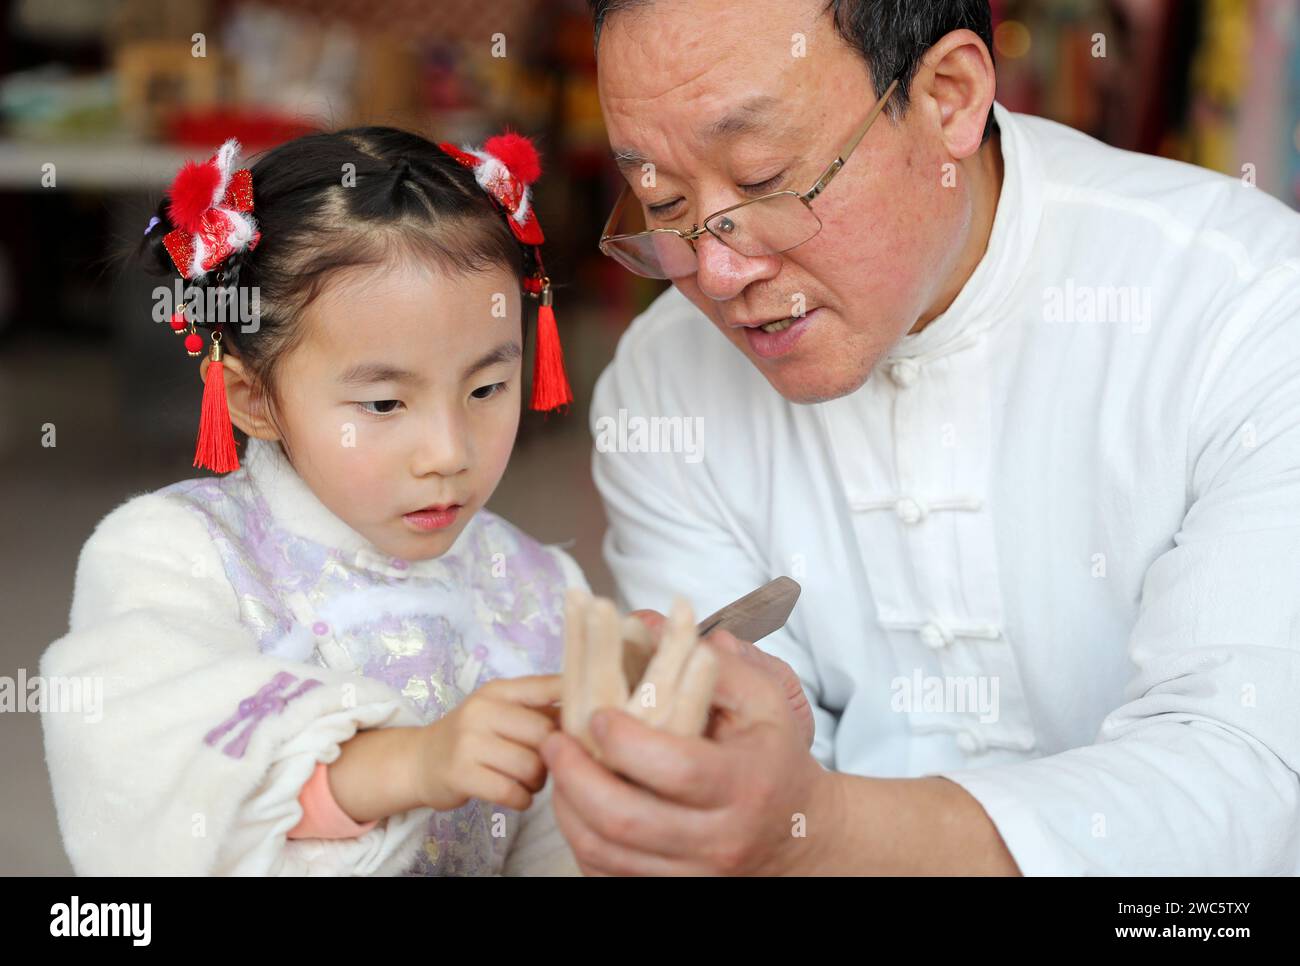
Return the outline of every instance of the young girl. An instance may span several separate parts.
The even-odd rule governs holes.
[[[250,170],[234,171],[238,145],[230,141],[206,164],[183,168],[144,235],[145,256],[189,282],[190,303],[170,320],[206,379],[197,463],[230,474],[187,480],[127,501],[103,519],[81,552],[68,633],[46,650],[41,675],[103,680],[102,720],[51,711],[43,719],[47,757],[64,845],[78,874],[448,874],[577,872],[550,812],[538,746],[555,724],[564,589],[587,586],[575,562],[483,509],[506,468],[521,409],[522,289],[541,297],[533,407],[548,410],[569,401],[527,185],[541,172],[530,143],[510,133],[467,151],[393,129],[372,127],[304,137],[272,150]],[[258,308],[252,318],[223,311],[222,291]],[[236,459],[231,421],[249,436],[243,467]]]

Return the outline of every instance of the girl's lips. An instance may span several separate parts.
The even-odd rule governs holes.
[[[440,509],[427,508],[405,514],[403,518],[410,526],[417,530],[426,532],[447,528],[454,523],[461,506],[457,504]]]
[[[759,328],[744,328],[744,334],[752,351],[758,356],[765,359],[775,359],[790,352],[816,317],[819,309],[814,310],[796,321],[792,325],[780,332],[768,333]]]

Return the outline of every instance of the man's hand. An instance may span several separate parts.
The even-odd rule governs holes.
[[[554,781],[553,802],[557,821],[586,874],[768,874],[815,869],[823,860],[816,852],[834,842],[835,782],[810,755],[811,713],[798,720],[785,677],[774,664],[749,654],[733,636],[720,631],[707,640],[718,654],[720,669],[714,697],[715,716],[709,737],[683,738],[665,734],[620,711],[608,709],[593,714],[590,729],[601,750],[603,765],[593,760],[576,740],[558,731],[547,738],[541,750]]]

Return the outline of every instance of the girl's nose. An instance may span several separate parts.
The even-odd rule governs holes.
[[[454,476],[467,470],[471,462],[471,449],[466,426],[463,421],[450,413],[442,413],[425,422],[420,429],[421,436],[414,449],[412,460],[412,471],[415,476],[422,477],[434,475],[448,477]]]
[[[707,232],[696,241],[697,267],[697,283],[701,292],[715,301],[727,301],[737,297],[750,284],[755,281],[775,278],[781,267],[780,255],[749,257],[738,253]]]

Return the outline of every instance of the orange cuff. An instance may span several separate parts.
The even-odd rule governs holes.
[[[345,813],[337,803],[329,786],[326,764],[318,763],[311,777],[303,787],[299,797],[299,802],[303,809],[303,819],[286,835],[290,839],[316,838],[321,839],[341,839],[357,837],[376,826],[377,820],[359,824]]]

